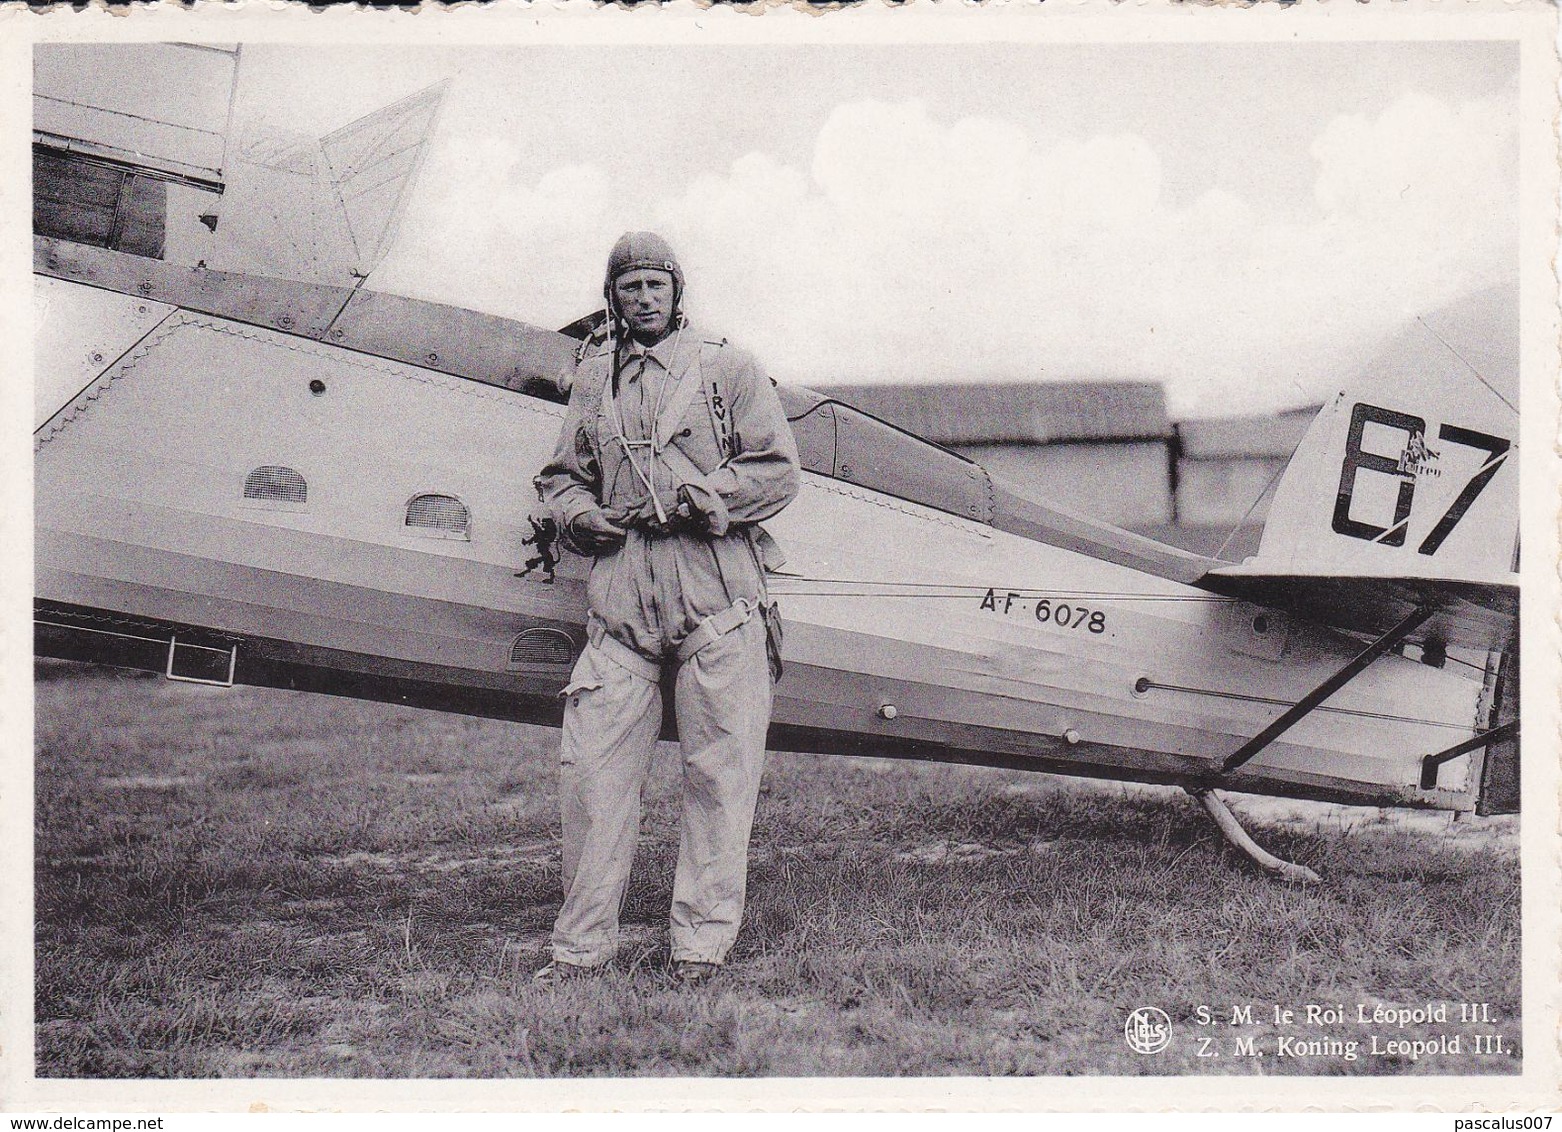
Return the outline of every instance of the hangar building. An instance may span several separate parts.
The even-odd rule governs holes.
[[[999,477],[1046,501],[1186,548],[1237,560],[1255,552],[1274,486],[1317,411],[1315,407],[1261,417],[1233,417],[1172,422],[1167,412],[1164,388],[1156,382],[1102,381],[1098,382],[890,384],[824,387],[820,391],[979,461]]]

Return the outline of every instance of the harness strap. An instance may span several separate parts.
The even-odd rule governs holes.
[[[653,411],[646,440],[628,440],[613,381],[618,356],[616,352],[597,393],[596,415],[599,421],[605,420],[618,444],[620,455],[629,465],[656,511],[658,521],[667,522],[662,503],[655,490],[657,460],[669,447],[683,417],[695,396],[703,390],[704,344],[684,346],[682,337],[684,328],[679,326]],[[643,351],[635,355],[643,379],[651,355]],[[636,457],[634,449],[643,449],[646,462],[644,468]]]
[[[685,483],[696,482],[703,478],[706,473],[674,442],[662,450],[661,454],[668,469],[676,478]]]
[[[651,683],[656,683],[660,678],[661,668],[658,663],[643,656],[607,633],[605,623],[593,613],[587,619],[587,633],[590,644],[618,666]]]
[[[702,375],[703,348],[691,349],[680,344],[675,348],[665,380],[673,386],[653,423],[652,432],[656,442],[655,449],[659,453],[668,447],[693,399],[701,391]]]
[[[680,661],[685,661],[705,647],[729,632],[748,622],[753,616],[757,608],[748,598],[739,598],[733,605],[707,617],[692,631],[678,647],[677,654]]]

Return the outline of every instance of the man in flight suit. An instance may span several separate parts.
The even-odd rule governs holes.
[[[774,545],[756,524],[778,513],[800,490],[796,444],[772,384],[748,354],[691,328],[682,313],[683,274],[669,245],[654,233],[629,233],[611,251],[604,285],[608,317],[606,341],[585,349],[573,377],[569,407],[554,456],[537,482],[564,545],[593,558],[588,584],[588,643],[565,690],[560,783],[565,898],[552,935],[553,959],[538,979],[561,979],[598,970],[615,957],[620,912],[639,831],[640,797],[662,720],[661,679],[671,675],[683,764],[681,839],[671,907],[672,961],[680,980],[698,982],[721,966],[736,937],[745,898],[747,847],[760,783],[772,698],[765,569]]]

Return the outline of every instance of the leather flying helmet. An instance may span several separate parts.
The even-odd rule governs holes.
[[[613,293],[613,286],[618,277],[631,270],[648,269],[667,271],[673,277],[674,297],[673,307],[675,320],[680,313],[684,282],[682,270],[670,245],[660,236],[651,232],[627,232],[617,240],[610,253],[604,283],[604,294],[608,308],[616,319],[618,315]]]

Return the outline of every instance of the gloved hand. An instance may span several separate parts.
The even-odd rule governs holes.
[[[680,501],[670,509],[666,509],[666,523],[658,519],[653,512],[646,521],[646,527],[652,534],[664,536],[687,530],[703,530],[703,524],[700,517],[692,512],[686,501]]]
[[[571,521],[569,529],[570,540],[583,552],[594,555],[612,552],[622,546],[626,533],[625,529],[615,524],[601,508],[594,508],[577,516]]]
[[[721,502],[706,489],[698,488],[691,484],[683,484],[678,490],[679,512],[687,516],[684,529],[693,530],[705,535],[720,535],[725,533],[726,521],[724,515],[719,521],[712,515],[710,507],[713,502],[719,507]]]
[[[690,508],[686,500],[678,498],[669,499],[664,495],[661,500],[663,518],[658,516],[655,502],[649,496],[639,504],[629,509],[619,518],[610,512],[610,516],[615,518],[626,527],[631,527],[658,537],[663,537],[685,530],[705,530],[704,525],[700,516]]]

